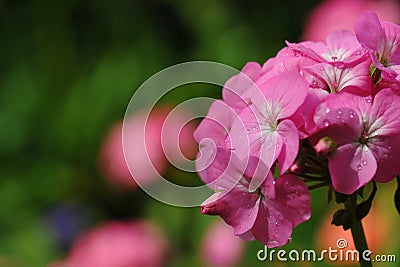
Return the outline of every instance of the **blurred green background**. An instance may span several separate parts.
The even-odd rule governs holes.
[[[199,208],[186,209],[167,206],[154,200],[139,189],[127,192],[122,192],[108,183],[99,169],[98,160],[102,139],[113,124],[122,119],[126,108],[137,87],[153,74],[173,64],[194,60],[209,60],[227,64],[239,69],[248,61],[264,62],[284,46],[284,40],[300,41],[302,28],[310,10],[318,4],[318,0],[253,1],[205,0],[201,1],[133,0],[108,1],[48,0],[0,0],[0,228],[0,258],[23,267],[41,267],[65,256],[74,237],[103,221],[142,218],[150,219],[162,228],[169,240],[172,252],[164,266],[203,266],[198,252],[203,232],[215,218],[200,215]],[[326,193],[323,189],[314,193],[312,219],[294,230],[293,242],[285,248],[313,248],[319,224],[326,209]],[[70,214],[79,221],[67,240],[59,240],[52,226],[59,213]],[[255,242],[247,244],[239,266],[263,266],[269,263],[257,261],[256,254],[262,244]],[[205,96],[220,97],[221,89],[210,85],[205,91]],[[393,203],[388,199],[384,206],[394,215]],[[387,252],[399,252],[398,241],[395,247],[388,247]],[[181,99],[190,98],[193,92],[187,89]],[[192,176],[194,185],[199,182]],[[286,262],[276,266],[287,266]]]

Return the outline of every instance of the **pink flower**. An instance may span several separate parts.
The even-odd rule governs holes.
[[[303,40],[319,41],[324,40],[327,34],[333,31],[342,29],[349,30],[353,30],[354,21],[357,19],[364,10],[373,10],[383,19],[396,23],[400,22],[400,6],[396,0],[326,0],[321,2],[310,14],[304,28]]]
[[[206,171],[207,175],[213,180],[218,191],[202,204],[201,209],[203,214],[218,215],[228,224],[232,226],[235,234],[247,240],[256,239],[269,247],[275,247],[284,245],[291,239],[292,229],[300,223],[309,219],[311,214],[309,192],[303,181],[293,174],[285,174],[274,180],[269,168],[255,157],[251,157],[244,161],[240,160],[237,156],[228,149],[218,148],[217,155],[211,166]],[[249,191],[250,183],[252,179],[262,180],[261,186],[254,191]]]
[[[336,191],[346,194],[351,194],[372,179],[378,182],[387,182],[400,172],[400,166],[397,162],[400,151],[400,137],[398,133],[400,128],[400,112],[398,108],[400,104],[400,97],[389,89],[382,89],[375,97],[373,102],[371,97],[362,97],[343,92],[330,95],[318,109],[315,116],[316,124],[323,129],[316,134],[316,138],[327,136],[334,140],[338,146],[336,152],[329,160],[329,169],[333,186]]]
[[[100,167],[104,172],[110,182],[122,188],[130,188],[137,186],[129,171],[128,166],[135,166],[136,177],[142,181],[140,182],[148,183],[154,180],[157,175],[157,171],[163,173],[167,166],[167,163],[162,151],[160,135],[164,116],[155,115],[150,118],[147,123],[146,136],[144,137],[144,130],[146,123],[146,114],[140,113],[125,120],[126,128],[126,132],[129,133],[129,144],[126,143],[126,147],[135,146],[135,149],[130,149],[126,151],[129,153],[130,161],[126,163],[122,141],[122,123],[119,123],[110,130],[103,143],[100,155]],[[142,140],[146,138],[146,146],[139,146],[139,140]]]
[[[364,12],[361,16],[355,23],[355,30],[357,38],[361,45],[370,51],[371,58],[376,68],[382,71],[382,78],[388,80],[396,80],[400,83],[400,28],[398,25],[388,22],[380,22],[376,14],[372,12]]]
[[[244,245],[243,240],[237,237],[232,234],[232,229],[226,224],[220,220],[218,220],[209,227],[206,232],[202,242],[201,249],[202,260],[206,263],[206,266],[219,267],[229,267],[236,266],[240,259],[243,253]]]
[[[61,266],[70,267],[111,267],[140,267],[144,266],[149,267],[160,267],[164,265],[167,248],[167,243],[165,238],[158,228],[148,222],[142,221],[128,223],[116,222],[110,222],[102,226],[96,228],[78,238],[74,243],[68,257]]]
[[[301,67],[301,71],[303,75],[307,80],[312,88],[316,88],[323,89],[329,92],[334,92],[344,90],[350,90],[358,94],[363,93],[369,94],[372,80],[369,74],[369,69],[370,63],[367,59],[367,51],[361,47],[356,38],[351,32],[342,30],[333,32],[328,35],[325,42],[312,42],[308,41],[297,44],[288,43],[289,48],[300,57],[307,58],[315,62]]]
[[[312,88],[316,88],[325,90],[329,92],[336,92],[344,90],[359,94],[371,94],[371,88],[372,80],[369,74],[370,61],[366,60],[357,64],[352,63],[340,68],[334,65],[326,63],[320,63],[308,66],[303,68],[303,74]]]
[[[166,153],[171,161],[177,161],[181,160],[180,151],[187,156],[194,154],[195,148],[195,143],[192,136],[194,128],[192,124],[188,124],[184,127],[188,117],[185,113],[181,112],[175,113],[166,121],[166,119],[171,109],[168,107],[160,107],[152,111],[149,116],[143,111],[126,118],[124,122],[125,126],[124,147],[122,137],[122,123],[118,123],[109,131],[102,144],[99,159],[99,164],[101,169],[105,174],[109,181],[123,189],[128,189],[136,186],[137,181],[144,184],[150,183],[156,178],[159,173],[163,174],[167,168],[168,162],[165,156]],[[130,171],[134,174],[133,180]]]
[[[231,143],[230,147],[242,160],[250,155],[258,157],[270,168],[278,158],[281,173],[284,173],[292,164],[298,152],[299,142],[299,136],[298,131],[293,121],[286,119],[294,114],[297,109],[302,105],[307,95],[308,84],[302,76],[295,72],[285,72],[270,79],[259,85],[260,91],[253,94],[252,99],[252,104],[243,110],[239,116],[240,118],[234,121],[230,134]]]
[[[361,47],[353,33],[345,30],[338,30],[328,34],[325,42],[316,42],[306,41],[298,44],[294,44],[287,42],[287,45],[300,56],[312,59],[317,63],[330,63],[336,66],[340,67],[344,66],[344,63],[353,63],[362,61],[365,55],[366,51]]]

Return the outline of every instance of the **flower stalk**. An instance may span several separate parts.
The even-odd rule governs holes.
[[[351,232],[356,249],[359,253],[359,262],[361,267],[371,267],[373,266],[371,261],[367,261],[363,256],[363,252],[367,250],[368,250],[368,246],[362,224],[362,220],[356,220],[356,213],[355,213],[357,205],[357,194],[352,194],[344,203],[345,207],[350,213],[350,214],[354,220],[354,221],[351,227]]]

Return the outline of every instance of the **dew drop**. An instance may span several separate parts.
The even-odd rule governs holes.
[[[288,243],[291,243],[292,241],[292,236],[289,236],[288,241]]]
[[[270,240],[267,242],[267,246],[270,247],[270,248],[279,246],[279,243],[275,240]]]
[[[362,166],[361,165],[357,165],[358,172],[359,171],[363,170],[362,169]]]
[[[277,226],[281,225],[277,222],[275,222],[275,225]]]
[[[323,122],[324,127],[328,127],[330,124],[329,120],[325,119]]]
[[[343,112],[340,108],[337,112],[340,116]]]
[[[365,103],[371,103],[372,101],[372,99],[368,97],[368,99],[367,97],[365,101],[367,102]]]
[[[276,183],[275,179],[273,182],[274,186]]]
[[[250,130],[248,129],[246,129],[246,133],[250,133]]]
[[[327,107],[325,111],[327,113],[331,112],[329,111],[331,110]]]
[[[367,163],[367,161],[363,160],[362,163],[364,165],[368,164]]]
[[[252,127],[252,130],[255,131],[257,129],[254,125],[254,127]]]
[[[278,148],[279,148],[279,144],[276,144],[275,147]]]

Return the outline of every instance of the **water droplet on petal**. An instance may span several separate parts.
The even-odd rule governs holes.
[[[330,124],[329,120],[325,119],[324,121],[323,119],[323,125],[324,127],[328,127]]]
[[[372,99],[369,97],[367,97],[365,101],[367,102],[365,103],[372,103]]]
[[[292,241],[292,236],[289,236],[288,241],[288,243],[291,243]]]
[[[279,244],[276,240],[270,240],[267,242],[267,246],[273,248],[271,247],[275,247],[279,246]]]
[[[246,129],[246,133],[250,133],[250,130],[248,129]]]
[[[362,170],[362,166],[360,164],[358,165],[357,166],[358,171],[361,171]]]
[[[275,225],[277,226],[281,225],[277,222],[275,222]]]
[[[337,113],[340,115],[344,112],[340,109],[336,111],[338,112]]]
[[[327,113],[331,112],[329,111],[331,110],[327,107],[325,111]]]
[[[367,161],[363,160],[362,163],[364,165],[368,164],[367,163]]]

